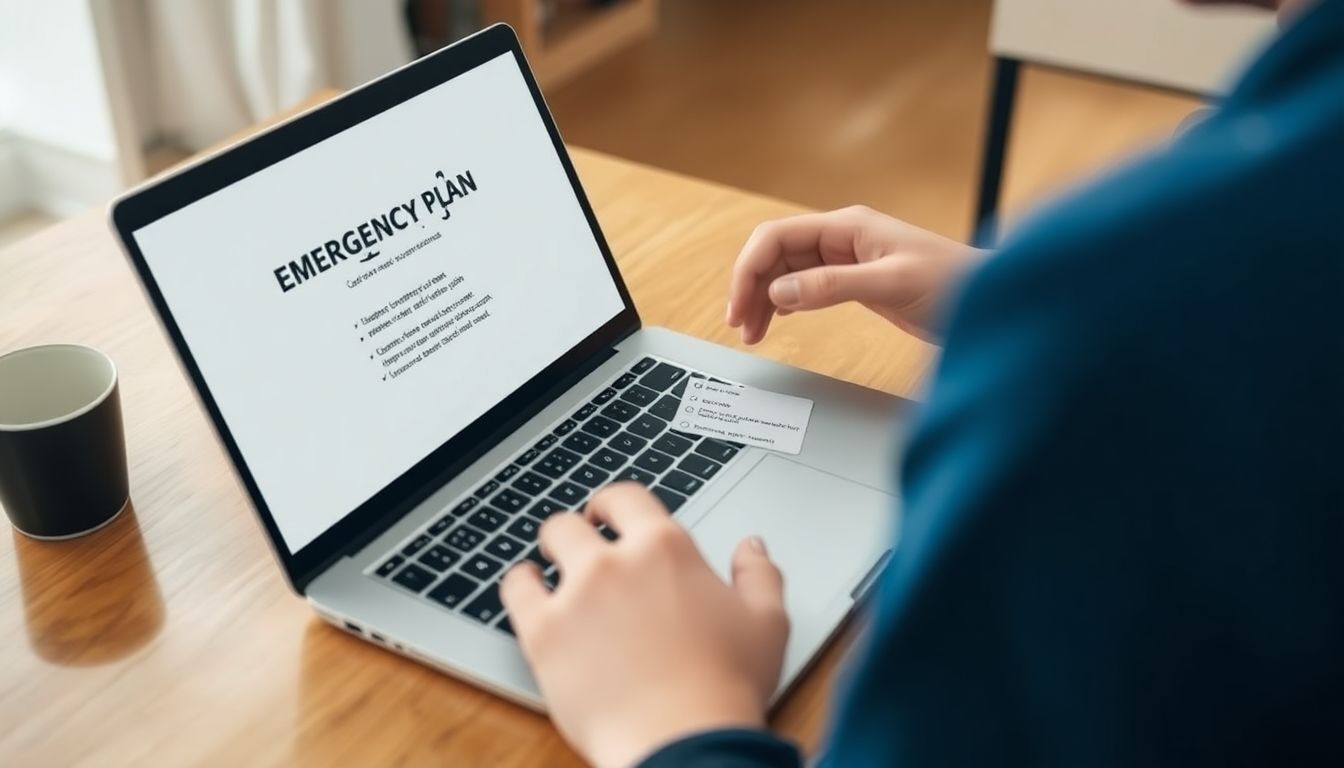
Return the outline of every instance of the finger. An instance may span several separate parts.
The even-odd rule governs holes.
[[[522,637],[529,636],[533,621],[550,594],[544,583],[541,570],[536,564],[530,561],[525,561],[510,569],[501,581],[500,590],[500,597],[515,630]]]
[[[905,261],[897,257],[888,257],[860,263],[836,266],[819,266],[778,277],[769,287],[769,296],[772,303],[779,308],[794,311],[818,309],[849,301],[884,304],[899,304],[921,287],[913,284]]]
[[[806,214],[766,223],[757,228],[744,246],[734,266],[730,287],[728,319],[729,325],[743,327],[744,339],[762,335],[769,321],[770,305],[765,289],[772,280],[791,270],[819,265],[828,259],[838,261],[853,260],[854,235],[863,218],[855,208],[824,213]]]
[[[778,259],[780,244],[776,233],[785,225],[784,221],[764,222],[755,228],[742,246],[731,271],[727,297],[726,323],[731,327],[740,327],[757,309],[756,301],[765,284],[761,279],[762,275],[770,269]]]
[[[556,564],[562,572],[597,554],[606,543],[592,525],[585,521],[581,515],[564,513],[552,515],[542,525],[538,534],[539,545],[546,558]]]
[[[584,516],[591,524],[604,523],[624,536],[639,532],[667,522],[668,514],[665,506],[641,484],[634,482],[619,482],[608,486],[593,496],[585,507]]]
[[[767,295],[768,286],[773,280],[786,274],[788,270],[785,264],[781,263],[768,272],[758,276],[759,284],[745,312],[741,325],[741,338],[745,344],[756,344],[765,337],[776,309]]]
[[[751,536],[739,543],[734,552],[732,563],[733,587],[744,602],[753,610],[764,613],[783,611],[783,580],[781,572],[770,559],[762,540],[756,536]]]
[[[770,282],[788,271],[787,259],[791,256],[796,264],[813,265],[820,263],[819,244],[825,214],[808,214],[766,223],[757,228],[744,246],[734,267],[729,295],[735,318],[729,325],[741,326],[745,343],[754,343],[763,337],[769,323],[772,311],[765,291]]]

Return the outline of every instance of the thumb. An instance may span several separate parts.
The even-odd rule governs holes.
[[[902,294],[911,289],[910,281],[902,277],[908,273],[900,259],[888,257],[855,264],[819,266],[784,275],[774,280],[769,287],[769,297],[777,307],[790,310],[803,310],[818,309],[849,301],[877,304],[890,304],[898,302]]]
[[[738,544],[732,559],[733,588],[753,612],[765,614],[777,613],[784,615],[782,574],[769,557],[762,540],[756,536],[750,536]]]

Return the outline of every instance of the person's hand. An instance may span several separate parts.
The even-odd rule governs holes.
[[[926,340],[935,340],[933,328],[955,283],[988,253],[857,205],[832,212],[800,215],[759,225],[744,246],[733,269],[727,313],[727,325],[741,329],[743,343],[758,343],[765,335],[773,315],[820,308],[855,300],[899,327]]]
[[[726,585],[705,562],[688,533],[672,520],[659,500],[637,483],[617,483],[591,498],[583,515],[562,513],[551,516],[538,532],[542,552],[558,566],[562,578],[554,591],[548,590],[536,565],[527,561],[505,574],[500,595],[557,728],[580,753],[599,766],[628,766],[675,739],[702,730],[729,727],[763,728],[766,703],[779,682],[788,630],[780,575],[758,538],[745,539],[737,548],[732,563],[733,585]],[[609,543],[593,526],[600,521],[619,533],[619,540]]]

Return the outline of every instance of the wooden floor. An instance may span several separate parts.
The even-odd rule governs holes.
[[[968,232],[978,175],[990,66],[986,50],[990,1],[848,0],[673,0],[664,3],[660,32],[547,95],[566,141],[826,209],[860,201],[951,236],[964,237]],[[1009,211],[1018,210],[1087,172],[1167,135],[1197,104],[1193,100],[1085,78],[1029,69],[1023,76],[1005,191]]]

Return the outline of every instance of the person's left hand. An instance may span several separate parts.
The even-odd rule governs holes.
[[[658,499],[636,483],[616,483],[593,496],[582,515],[562,513],[549,517],[538,534],[543,553],[558,566],[562,577],[555,591],[548,590],[536,565],[528,561],[510,571],[502,581],[501,597],[557,728],[582,755],[599,766],[631,765],[664,744],[698,731],[729,727],[763,728],[766,703],[779,681],[788,631],[780,575],[757,538],[744,539],[733,555],[733,585],[726,585],[705,562],[687,532],[674,522]],[[608,543],[593,526],[600,521],[620,533],[618,541]]]

